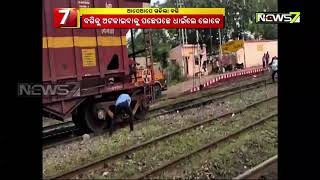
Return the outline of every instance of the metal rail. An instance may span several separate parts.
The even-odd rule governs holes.
[[[129,178],[130,179],[143,179],[148,177],[149,176],[162,171],[163,170],[185,159],[189,158],[195,154],[196,154],[210,148],[219,144],[225,142],[230,139],[241,134],[258,125],[259,125],[267,120],[268,120],[276,116],[277,116],[277,112],[266,117],[248,125],[249,126],[244,127],[237,131],[219,139],[215,141],[202,146],[194,150],[189,153],[184,154],[180,156],[175,159],[168,162],[154,169],[152,169],[136,176]]]
[[[147,141],[143,143],[133,146],[120,152],[118,152],[114,154],[97,160],[83,165],[66,172],[61,173],[55,176],[49,177],[44,178],[47,179],[69,179],[77,175],[81,174],[90,170],[95,169],[99,167],[103,167],[106,162],[113,160],[119,157],[137,150],[147,146],[148,145],[153,144],[161,140],[171,137],[175,135],[180,134],[186,131],[211,122],[224,117],[231,116],[235,113],[239,113],[245,111],[250,108],[271,100],[277,98],[277,96],[273,96],[275,97],[268,98],[239,109],[235,111],[229,112],[214,118],[199,122],[180,129],[174,131],[158,137]]]
[[[264,173],[266,169],[270,168],[272,166],[277,163],[278,159],[278,155],[276,155],[272,157],[265,161],[260,164],[259,164],[251,169],[250,169],[242,174],[238,175],[237,177],[233,178],[233,180],[250,179],[257,179]]]
[[[148,113],[160,111],[159,112],[159,113],[152,114],[151,116],[147,117],[147,119],[151,119],[158,116],[173,113],[177,111],[177,110],[181,111],[192,108],[201,106],[207,104],[216,100],[218,100],[229,97],[230,96],[257,88],[258,88],[264,85],[271,84],[266,82],[270,79],[265,79],[260,81],[244,85],[213,93],[200,97],[191,99],[173,104],[159,108],[151,110],[152,111]],[[81,140],[82,136],[76,136],[78,137],[73,137],[61,140],[57,140],[59,141],[55,143],[47,143],[46,142],[42,149],[46,149],[54,147],[63,144],[78,140]],[[95,136],[100,135],[105,133],[94,134],[96,133],[91,133],[90,136]],[[133,123],[139,123],[143,121],[141,121],[136,121]],[[70,133],[69,129],[66,133]],[[63,133],[59,132],[61,133],[57,135],[61,135]],[[252,86],[254,87],[249,87]],[[216,96],[219,95],[221,96]]]
[[[269,78],[266,79],[263,79],[255,82],[246,84],[239,86],[234,87],[219,91],[211,93],[206,94],[200,97],[197,97],[189,99],[183,101],[170,104],[157,107],[150,109],[149,112],[159,111],[160,110],[165,109],[170,109],[176,107],[180,107],[178,106],[183,105],[185,104],[196,100],[200,98],[205,98],[210,97],[216,95],[222,94],[228,92],[239,90],[245,87],[253,86],[255,85],[264,83],[264,85],[271,84],[266,82],[272,80]],[[204,92],[203,90],[202,92]]]
[[[71,121],[67,121],[69,122],[64,122],[48,126],[44,127],[43,128],[42,132],[44,133],[42,134],[49,134],[51,132],[56,131],[63,128],[74,126],[74,123]]]
[[[264,79],[263,81],[261,81],[240,87],[238,87],[226,90],[227,91],[218,92],[213,94],[207,95],[189,100],[181,102],[178,103],[173,106],[175,107],[169,108],[165,108],[169,110],[163,110],[158,113],[154,114],[148,118],[153,118],[158,116],[167,114],[175,112],[178,110],[180,111],[191,108],[196,107],[210,103],[216,100],[218,100],[237,94],[247,91],[257,88],[261,87],[265,81]],[[215,97],[217,96],[215,95],[220,95],[218,94],[223,94],[225,95]],[[273,83],[265,83],[264,85],[271,84]],[[249,87],[252,86],[254,87]]]

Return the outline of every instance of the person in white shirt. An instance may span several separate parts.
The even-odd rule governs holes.
[[[269,65],[271,66],[272,72],[272,80],[274,84],[275,81],[275,74],[277,73],[278,76],[278,59],[275,55],[275,57],[273,57],[271,63]]]

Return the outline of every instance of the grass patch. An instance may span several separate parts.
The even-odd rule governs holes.
[[[168,161],[174,157],[193,150],[201,145],[219,138],[227,134],[235,131],[251,122],[252,122],[272,112],[277,108],[275,101],[273,101],[252,109],[236,116],[230,120],[227,118],[223,118],[218,121],[213,122],[208,126],[202,126],[196,129],[191,130],[183,134],[174,136],[154,144],[149,145],[145,148],[134,152],[129,155],[129,158],[121,158],[111,163],[108,168],[91,173],[84,178],[103,178],[120,179],[127,178],[143,171],[146,171],[167,161]],[[104,172],[108,172],[108,176],[101,176]]]
[[[195,179],[207,179],[211,178],[222,179],[230,179],[259,164],[269,158],[277,154],[277,149],[278,145],[277,140],[277,118],[273,118],[270,122],[270,120],[255,128],[249,132],[241,135],[219,146],[219,148],[214,148],[200,153],[180,163],[151,178],[172,178]]]
[[[265,87],[242,93],[239,95],[234,95],[204,106],[184,111],[180,113],[166,115],[154,118],[154,119],[140,123],[135,126],[135,131],[129,133],[129,128],[122,128],[116,131],[111,138],[107,135],[92,138],[87,142],[83,143],[79,142],[75,142],[54,148],[47,149],[43,151],[43,176],[50,176],[73,168],[80,165],[111,154],[161,135],[210,117],[217,116],[228,111],[241,107],[246,104],[250,104],[249,102],[257,101],[266,98]]]

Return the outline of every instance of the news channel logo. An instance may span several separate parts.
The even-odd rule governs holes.
[[[300,23],[300,12],[279,13],[277,12],[256,12],[256,23],[259,24],[270,24],[287,23],[291,23],[289,24],[296,23]]]

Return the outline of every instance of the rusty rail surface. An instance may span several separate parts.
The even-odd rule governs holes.
[[[175,104],[166,106],[160,109],[155,109],[159,111],[159,113],[152,114],[149,118],[153,118],[158,116],[167,114],[175,112],[178,110],[181,111],[191,108],[200,106],[205,105],[214,101],[229,97],[230,96],[245,92],[251,90],[264,86],[271,84],[273,83],[269,82],[266,82],[269,80],[262,80],[260,81],[233,88],[228,89],[223,91],[219,91],[214,93],[199,97],[176,103]],[[149,111],[150,114],[153,111]],[[219,95],[222,94],[224,95]]]
[[[243,85],[212,93],[197,98],[189,99],[188,100],[165,106],[164,106],[150,110],[149,109],[149,113],[156,112],[158,111],[158,113],[155,113],[148,117],[147,118],[147,119],[151,119],[158,116],[173,113],[177,111],[177,110],[181,111],[196,107],[198,107],[207,104],[216,100],[218,100],[229,97],[230,96],[248,91],[257,88],[271,84],[273,83],[269,82],[267,82],[271,79],[264,79],[259,81]],[[59,138],[58,137],[56,141],[54,140],[49,141],[51,142],[47,142],[44,138],[45,144],[44,142],[43,150],[55,147],[56,146],[69,143],[75,141],[81,140],[83,138],[80,136],[74,136],[76,137]],[[88,134],[92,137],[100,135],[105,134],[105,132],[97,134],[93,133]],[[60,132],[56,135],[60,135],[64,133],[63,132]],[[136,121],[133,123],[139,123],[143,121],[141,121]],[[69,133],[70,135],[70,130],[68,130],[65,134]],[[55,135],[51,135],[52,138]]]
[[[178,163],[185,159],[189,158],[195,154],[196,154],[205,150],[213,147],[216,146],[221,143],[225,142],[230,139],[235,137],[259,125],[267,120],[268,120],[278,115],[276,114],[278,113],[274,113],[264,118],[252,123],[241,129],[237,131],[219,139],[215,141],[204,145],[194,150],[189,153],[184,154],[154,169],[152,169],[136,176],[129,178],[130,179],[142,179],[146,178],[151,175],[158,173],[173,165]]]
[[[217,117],[196,123],[180,129],[174,131],[160,136],[129,148],[111,155],[97,160],[83,165],[75,168],[69,171],[61,173],[57,175],[49,177],[45,177],[45,179],[69,179],[75,176],[91,170],[96,168],[103,167],[106,162],[113,160],[127,154],[139,149],[146,147],[148,145],[153,144],[161,140],[171,137],[175,135],[180,134],[188,130],[193,129],[197,127],[225,117],[232,116],[232,114],[235,114],[243,112],[251,108],[261,104],[265,102],[267,102],[277,98],[277,96],[273,96],[273,97],[265,99],[249,105],[243,108],[230,112],[224,114]]]
[[[238,175],[237,177],[233,178],[233,180],[250,179],[259,179],[262,174],[263,176],[263,173],[275,164],[277,163],[278,159],[278,155],[276,155],[272,157],[265,161],[260,164],[259,164],[251,169],[250,169],[242,174]]]
[[[269,78],[262,78],[262,79],[251,83],[247,83],[243,85],[233,87],[222,90],[217,91],[209,93],[213,89],[211,88],[204,91],[200,92],[203,93],[207,92],[208,93],[204,95],[199,97],[192,98],[178,102],[155,107],[149,110],[151,112],[163,109],[169,109],[180,106],[182,103],[182,105],[193,101],[198,99],[201,98],[212,97],[210,96],[226,93],[224,92],[229,92],[234,91],[242,89],[240,88],[248,87],[259,84],[264,83],[265,83],[266,86],[267,81],[271,81],[271,78],[267,77]],[[186,96],[188,95],[183,95]],[[270,84],[269,82],[268,84]]]

